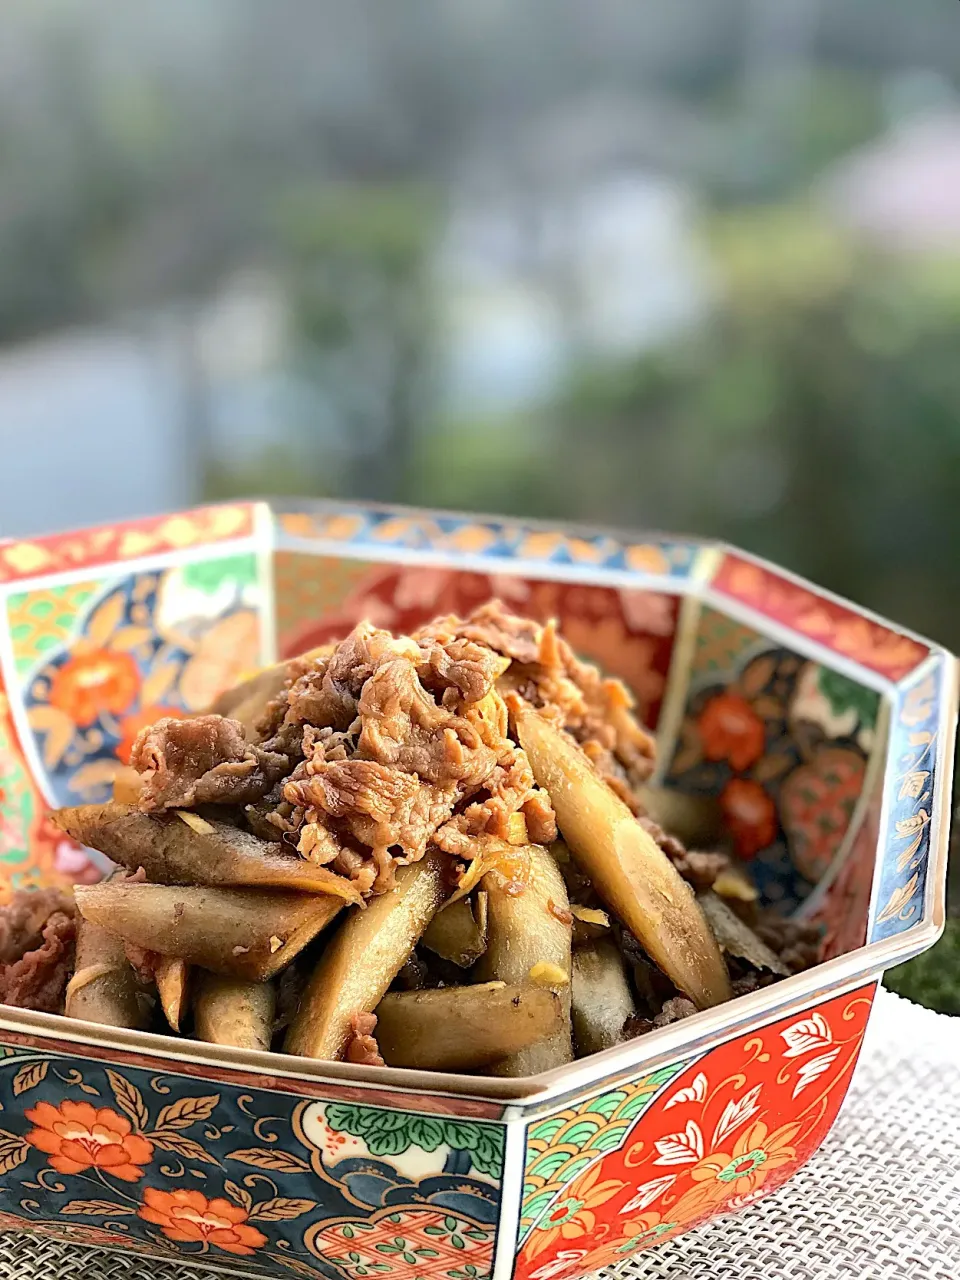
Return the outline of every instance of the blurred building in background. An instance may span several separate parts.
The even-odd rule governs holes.
[[[148,0],[129,8],[101,0],[5,0],[0,30],[0,537],[98,521],[247,492],[353,496],[676,529],[731,538],[958,647],[960,606],[948,569],[960,551],[960,360],[960,12],[938,0],[653,0],[526,0],[521,4],[464,0],[273,0]]]

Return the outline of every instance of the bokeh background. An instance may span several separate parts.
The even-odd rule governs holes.
[[[363,497],[722,535],[960,649],[960,12],[954,0],[390,0],[139,0],[3,0],[0,20],[0,536],[40,532],[249,493]],[[936,950],[937,1003],[960,1010],[960,938]]]

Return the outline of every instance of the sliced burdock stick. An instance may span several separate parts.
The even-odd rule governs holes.
[[[162,1009],[171,1028],[176,1032],[181,1032],[181,1025],[189,1007],[190,967],[182,958],[174,956],[161,956],[155,967],[155,979]]]
[[[382,1058],[390,1066],[448,1071],[477,1071],[554,1037],[565,1020],[559,996],[548,988],[491,983],[416,991],[388,993],[377,1007],[376,1037]]]
[[[614,943],[608,940],[596,940],[572,951],[572,1019],[575,1042],[580,1055],[599,1052],[621,1042],[624,1023],[637,1014],[637,1009],[623,958]]]
[[[210,973],[199,973],[194,1001],[194,1031],[197,1039],[214,1044],[265,1051],[270,1049],[276,1009],[276,990],[270,982],[249,982]]]
[[[75,969],[66,990],[65,1013],[67,1017],[119,1028],[146,1029],[151,1021],[154,1001],[144,988],[127,958],[122,939],[90,920],[80,919],[78,928]]]
[[[261,981],[277,973],[334,918],[344,903],[333,896],[198,886],[179,887],[147,883],[109,882],[92,886],[76,886],[75,895],[82,916],[137,947],[175,957],[214,972]]]
[[[522,986],[539,985],[557,992],[562,1017],[553,1034],[508,1056],[493,1069],[493,1074],[509,1076],[534,1075],[570,1061],[573,1057],[570,1018],[570,981],[572,922],[565,883],[553,856],[543,846],[529,845],[516,850],[516,860],[509,872],[499,867],[486,873],[481,884],[487,895],[487,949],[478,969],[478,977]]]
[[[448,856],[431,849],[422,860],[398,869],[394,888],[370,900],[366,910],[351,913],[327,945],[309,981],[298,1012],[288,1030],[284,1046],[285,1052],[320,1059],[335,1060],[341,1057],[351,1036],[351,1020],[356,1014],[373,1012],[408,958],[450,890],[445,875],[450,865]]]
[[[282,852],[283,845],[268,843],[226,822],[207,819],[190,810],[176,810],[161,814],[144,814],[132,805],[108,804],[59,809],[52,816],[59,827],[76,841],[101,852],[133,872],[142,867],[148,880],[154,884],[263,887],[332,895],[348,902],[360,902],[361,894],[347,879],[291,853]]]
[[[634,934],[667,976],[703,1010],[731,998],[730,981],[717,943],[696,898],[654,839],[637,821],[627,806],[599,776],[589,759],[571,737],[518,698],[513,707],[521,743],[527,754],[536,780],[550,795],[563,839],[592,882],[598,894]]]
[[[780,959],[757,935],[751,928],[735,914],[719,895],[712,891],[704,891],[697,895],[698,900],[723,952],[729,955],[745,961],[756,969],[764,969],[780,976],[788,976],[791,972]]]
[[[485,953],[487,942],[487,899],[484,891],[478,891],[473,899],[463,898],[441,909],[433,918],[423,936],[422,945],[431,951],[461,968],[469,968]]]

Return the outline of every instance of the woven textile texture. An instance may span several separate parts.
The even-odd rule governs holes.
[[[960,1260],[960,1021],[941,1017],[883,991],[878,998],[860,1065],[838,1123],[820,1153],[781,1191],[738,1215],[711,1224],[619,1266],[607,1280],[959,1280]],[[0,1235],[0,1280],[213,1280],[222,1274],[116,1254],[108,1254],[26,1236]]]

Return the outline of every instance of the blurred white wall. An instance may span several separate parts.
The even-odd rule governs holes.
[[[190,409],[183,402],[177,347],[168,328],[141,336],[104,331],[76,332],[6,350],[0,360],[0,536],[30,535],[142,515],[189,505],[195,494],[190,435],[181,425]]]

